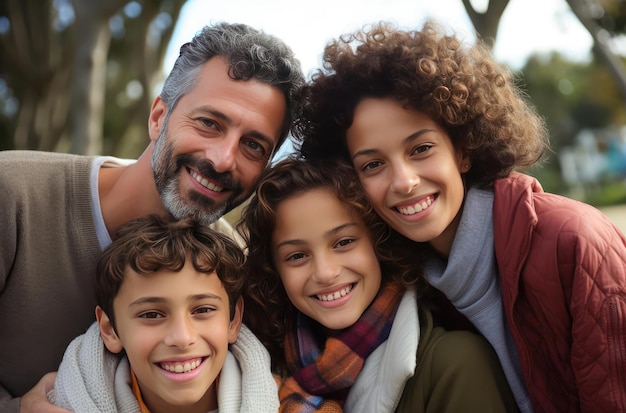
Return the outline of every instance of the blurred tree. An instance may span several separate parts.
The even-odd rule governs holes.
[[[136,156],[137,149],[124,152],[121,141],[140,133],[145,140],[145,127],[153,88],[160,79],[163,58],[181,8],[186,0],[109,0],[105,2],[95,2],[88,0],[7,0],[0,3],[0,133],[0,148],[55,150],[86,154],[103,154],[103,131],[106,131],[106,152],[122,156]]]
[[[581,23],[585,27],[592,37],[594,42],[593,48],[593,52],[597,59],[608,68],[611,73],[615,78],[624,100],[626,100],[626,66],[613,49],[612,42],[619,37],[623,39],[626,35],[626,0],[566,0],[570,7]]]
[[[485,11],[483,12],[478,11],[473,5],[471,0],[461,0],[476,32],[486,44],[493,48],[496,38],[501,17],[509,2],[509,0],[490,0]]]

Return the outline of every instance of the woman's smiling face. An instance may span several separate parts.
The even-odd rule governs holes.
[[[356,106],[352,125],[347,131],[347,146],[360,181],[377,213],[394,229],[411,240],[419,242],[429,242],[439,253],[448,256],[457,228],[465,192],[461,174],[469,169],[469,162],[455,149],[449,136],[440,126],[424,113],[406,108],[392,98],[366,98]]]

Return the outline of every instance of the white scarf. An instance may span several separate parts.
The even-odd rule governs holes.
[[[56,405],[77,412],[124,413],[139,413],[140,409],[131,387],[130,368],[126,357],[120,357],[109,352],[102,341],[97,323],[93,323],[86,333],[73,340],[67,348],[58,371],[54,389],[47,397]],[[220,384],[218,388],[218,404],[220,413],[259,412],[277,412],[279,407],[277,386],[270,369],[270,358],[266,349],[246,326],[242,325],[237,342],[231,345],[220,375]]]

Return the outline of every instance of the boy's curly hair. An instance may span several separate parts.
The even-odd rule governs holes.
[[[115,327],[115,317],[113,309],[113,302],[120,289],[129,269],[140,275],[149,277],[153,273],[163,270],[178,272],[183,268],[188,259],[196,271],[208,274],[216,273],[228,295],[231,318],[234,314],[235,306],[242,293],[244,285],[244,276],[242,270],[245,257],[240,247],[225,235],[217,232],[191,218],[178,220],[162,218],[157,215],[149,215],[126,223],[117,230],[113,242],[105,250],[97,265],[96,274],[96,294],[97,303],[106,312]]]
[[[295,136],[301,142],[300,152],[304,158],[312,160],[327,159],[330,155],[350,160],[346,144],[346,131],[351,125],[355,108],[362,99],[392,97],[410,108],[425,113],[446,130],[456,149],[469,156],[473,166],[466,176],[467,185],[489,186],[495,179],[507,176],[512,170],[530,167],[539,160],[548,146],[548,139],[544,123],[518,87],[510,69],[496,62],[488,48],[482,42],[466,49],[457,37],[445,34],[434,22],[427,22],[420,31],[401,31],[393,24],[380,22],[334,40],[326,46],[323,58],[323,68],[313,73],[311,83],[301,91],[304,106],[295,126]]]

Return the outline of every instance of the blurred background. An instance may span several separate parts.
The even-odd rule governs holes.
[[[147,121],[150,106],[181,47],[204,25],[217,21],[244,22],[282,38],[293,48],[307,74],[319,66],[324,44],[331,38],[371,22],[388,19],[401,26],[419,28],[426,19],[433,19],[471,44],[481,37],[493,48],[496,59],[510,66],[532,103],[544,117],[550,132],[552,150],[544,164],[530,171],[546,189],[603,208],[619,225],[626,216],[620,207],[626,203],[626,0],[318,0],[309,3],[290,0],[235,0],[227,1],[199,0],[1,0],[0,5],[0,149],[28,149],[89,154],[103,154],[135,159],[148,144]]]

